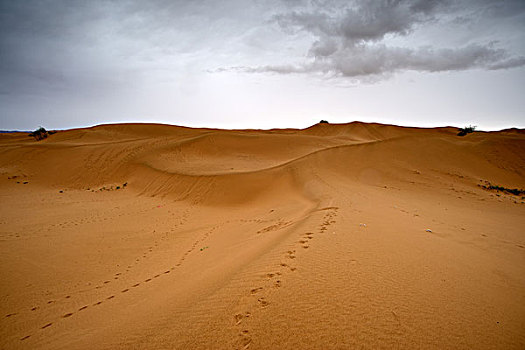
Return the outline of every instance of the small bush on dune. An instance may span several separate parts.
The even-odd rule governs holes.
[[[323,124],[329,124],[328,121],[324,120],[322,120],[318,123]]]
[[[470,124],[470,126],[458,129],[458,136],[464,136],[470,133],[471,133],[475,132],[476,126],[471,126]]]
[[[33,137],[38,141],[42,140],[48,137],[48,135],[52,134],[54,132],[48,132],[45,128],[41,127],[29,134],[30,137]]]

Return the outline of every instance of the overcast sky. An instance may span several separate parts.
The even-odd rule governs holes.
[[[485,131],[525,125],[525,1],[483,0],[448,1],[432,0],[383,1],[265,0],[150,0],[146,1],[0,0],[0,129],[30,130],[42,125],[50,130],[120,122],[155,122],[189,126],[236,128],[308,127],[322,119],[339,123],[357,120],[412,126],[476,125]]]

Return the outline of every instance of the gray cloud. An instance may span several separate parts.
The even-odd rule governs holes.
[[[306,30],[323,39],[336,37],[342,40],[342,44],[347,46],[362,42],[382,40],[386,34],[407,35],[416,24],[431,20],[434,12],[441,7],[442,1],[364,1],[348,8],[331,13],[296,11],[275,16],[276,21],[284,28],[293,26]]]
[[[518,1],[499,2],[495,1],[454,3],[441,0],[428,1],[423,0],[369,1],[352,1],[348,7],[344,7],[343,3],[331,3],[332,7],[312,1],[307,8],[279,14],[274,17],[277,24],[287,33],[307,32],[314,38],[305,61],[293,64],[266,65],[255,67],[234,67],[233,70],[247,72],[288,74],[293,73],[316,73],[331,77],[349,77],[361,80],[375,80],[403,71],[436,72],[481,69],[493,70],[514,68],[525,65],[525,56],[514,56],[503,48],[498,48],[496,41],[478,42],[474,32],[471,36],[472,40],[463,45],[450,47],[415,46],[410,43],[411,34],[437,23],[444,17],[451,18],[455,16],[472,19],[481,20],[480,16],[497,16],[504,20],[509,17],[525,13],[525,7]],[[391,41],[403,39],[407,46],[390,45]]]

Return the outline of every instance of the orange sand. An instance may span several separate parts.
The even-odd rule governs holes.
[[[142,124],[110,125],[59,132],[38,143],[24,134],[0,134],[0,349],[10,349],[520,349],[525,348],[525,198],[480,188],[486,182],[510,188],[525,188],[525,131],[519,130],[471,134],[459,138],[454,128],[419,129],[375,124],[355,123],[340,125],[319,124],[305,130],[231,131]]]

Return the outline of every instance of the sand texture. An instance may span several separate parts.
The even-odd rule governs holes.
[[[348,124],[320,124],[304,130],[232,131],[145,124],[106,125],[58,132],[39,143],[23,133],[0,134],[0,349],[525,349],[525,196],[483,188],[489,184],[509,188],[525,188],[525,131],[515,129],[457,137],[455,128],[419,129],[357,122]]]

